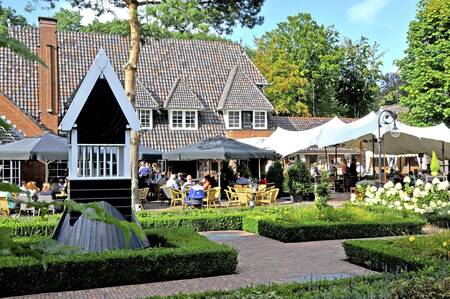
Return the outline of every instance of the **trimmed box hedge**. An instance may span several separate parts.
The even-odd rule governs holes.
[[[425,222],[420,220],[386,220],[382,222],[378,221],[374,222],[363,221],[351,223],[345,222],[323,222],[301,223],[295,223],[277,220],[267,220],[262,217],[246,217],[243,221],[244,230],[284,242],[296,242],[339,239],[358,238],[374,237],[398,235],[409,234],[419,234]]]
[[[441,262],[436,259],[426,258],[407,248],[399,248],[393,245],[387,240],[348,240],[343,243],[345,252],[350,262],[376,271],[387,272],[393,272],[397,273],[403,270],[408,271],[415,271],[438,265]]]
[[[153,248],[138,250],[117,250],[88,254],[48,255],[46,259],[49,268],[45,271],[39,260],[28,257],[16,257],[6,256],[0,258],[0,280],[4,287],[0,291],[0,297],[4,296],[94,288],[119,285],[144,283],[158,281],[228,274],[234,273],[237,265],[237,251],[229,246],[213,242],[189,229],[170,229],[147,230],[146,233],[151,241],[164,242],[167,247]],[[34,237],[38,239],[44,237]]]
[[[9,229],[11,238],[12,237],[32,236],[37,235],[51,235],[56,227],[60,219],[61,215],[47,215],[45,216],[30,217],[8,218],[0,218],[0,227]]]

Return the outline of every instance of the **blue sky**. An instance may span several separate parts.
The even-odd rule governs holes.
[[[409,22],[414,19],[418,0],[266,0],[261,13],[265,18],[264,24],[252,29],[236,28],[230,38],[238,42],[242,39],[244,44],[252,46],[254,38],[262,35],[266,32],[276,27],[276,24],[286,20],[287,16],[303,12],[310,13],[317,22],[327,26],[334,25],[341,35],[356,39],[363,35],[380,44],[380,50],[385,52],[383,59],[383,71],[388,72],[394,70],[393,61],[403,56],[403,52],[406,47],[406,36]],[[54,13],[39,9],[31,14],[22,11],[28,0],[3,0],[3,4],[14,8],[26,16],[31,23],[36,23],[38,15],[50,16]],[[82,14],[86,17],[84,21],[88,22],[94,18],[94,14],[83,10]],[[126,17],[126,12],[118,11],[116,15]]]

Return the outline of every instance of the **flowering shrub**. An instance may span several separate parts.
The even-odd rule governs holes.
[[[399,183],[395,184],[389,180],[383,187],[368,186],[364,189],[360,188],[359,192],[359,196],[352,194],[351,198],[351,202],[358,204],[369,206],[376,205],[380,205],[399,210],[411,210],[417,213],[423,214],[427,213],[430,214],[439,211],[446,211],[447,215],[450,215],[450,201],[449,203],[450,194],[449,187],[450,185],[448,181],[441,181],[435,177],[431,183],[424,183],[421,179],[417,180],[415,186],[411,185],[411,181],[409,177],[405,177],[403,181],[403,186]]]

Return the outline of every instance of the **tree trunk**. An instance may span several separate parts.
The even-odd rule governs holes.
[[[134,107],[135,105],[135,95],[136,97],[135,87],[137,68],[140,52],[140,31],[138,17],[138,2],[134,0],[129,0],[127,4],[129,14],[130,34],[130,49],[128,61],[125,67],[125,91],[128,98]],[[138,169],[140,133],[132,130],[131,135],[130,147],[131,175],[132,182],[131,183],[131,197],[132,209],[135,210],[136,206],[139,202]]]

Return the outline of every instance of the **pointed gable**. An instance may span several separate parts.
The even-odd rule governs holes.
[[[161,108],[159,103],[155,98],[151,91],[147,89],[139,78],[137,78],[136,81],[136,105],[135,103],[136,108],[146,108],[157,109]]]
[[[220,98],[217,108],[219,110],[265,110],[270,111],[274,110],[273,106],[266,98],[262,92],[246,74],[240,66],[237,65],[231,69],[226,83]]]
[[[164,103],[164,109],[194,109],[201,110],[205,109],[205,107],[198,97],[189,87],[185,81],[180,77],[178,77],[173,84],[168,96]]]
[[[61,122],[60,127],[61,131],[69,131],[74,127],[75,123],[91,93],[99,80],[104,78],[109,86],[126,120],[132,129],[136,131],[140,131],[140,122],[134,109],[128,99],[117,75],[114,70],[104,50],[102,48],[98,53],[88,72],[84,78],[66,114]]]

